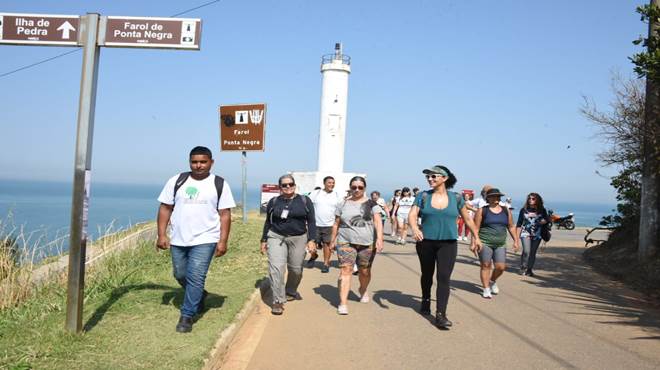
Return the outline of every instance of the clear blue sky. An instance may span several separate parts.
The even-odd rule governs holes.
[[[437,163],[448,165],[460,179],[457,188],[479,188],[487,182],[514,196],[534,190],[554,200],[614,203],[614,190],[595,171],[614,175],[615,169],[601,169],[595,158],[603,144],[593,138],[595,128],[578,113],[583,94],[591,97],[603,108],[608,108],[611,71],[632,72],[628,57],[640,49],[630,42],[647,31],[634,9],[641,1],[599,0],[515,1],[511,0],[443,1],[246,1],[226,0],[182,16],[203,19],[202,51],[127,49],[103,49],[101,53],[92,166],[92,182],[162,184],[168,177],[187,168],[187,152],[195,145],[208,145],[217,156],[215,171],[225,176],[238,194],[240,187],[240,153],[219,153],[218,104],[264,102],[268,104],[266,153],[248,153],[249,186],[256,187],[290,170],[314,170],[316,166],[321,83],[320,60],[339,40],[352,59],[347,122],[346,171],[368,173],[370,189],[378,188],[388,194],[394,187],[424,185],[421,169]],[[0,178],[71,181],[72,176],[82,53],[76,53],[0,79]],[[144,16],[168,16],[201,4],[204,0],[172,1],[2,1],[0,12],[71,14],[97,12],[103,15]],[[55,47],[0,46],[0,74],[71,49]]]

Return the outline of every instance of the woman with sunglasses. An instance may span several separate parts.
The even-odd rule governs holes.
[[[271,309],[272,314],[280,316],[283,312],[285,302],[302,299],[297,290],[302,278],[303,266],[306,249],[311,252],[315,251],[316,229],[313,203],[307,196],[296,194],[296,185],[293,177],[289,174],[279,177],[280,196],[270,199],[267,205],[267,214],[263,230],[260,249],[262,254],[267,254],[269,263],[269,276],[273,299]],[[288,272],[286,282],[284,281],[285,267]]]
[[[353,266],[356,262],[359,270],[359,288],[360,302],[368,303],[370,299],[366,289],[371,279],[371,268],[376,252],[382,251],[383,245],[383,230],[380,212],[380,206],[366,195],[366,180],[360,176],[355,176],[350,181],[351,197],[345,200],[338,205],[336,213],[336,221],[333,227],[332,237],[333,245],[337,245],[337,254],[340,266],[339,291],[340,301],[336,312],[341,315],[348,315],[347,303]]]
[[[475,223],[479,233],[483,245],[479,253],[481,268],[480,275],[483,287],[482,297],[489,299],[495,294],[499,294],[499,288],[496,282],[499,277],[503,274],[506,268],[506,248],[507,230],[513,239],[513,248],[516,253],[519,248],[519,242],[512,216],[508,208],[500,205],[501,198],[504,194],[500,193],[499,189],[492,188],[486,191],[485,197],[488,205],[478,210],[475,217]],[[478,252],[474,248],[472,252]]]
[[[423,170],[431,189],[418,194],[409,215],[409,221],[414,237],[417,242],[416,247],[421,269],[421,281],[422,298],[420,313],[427,315],[431,313],[430,306],[431,292],[434,271],[437,267],[436,308],[435,325],[441,329],[447,329],[452,326],[452,322],[447,318],[446,312],[450,289],[449,285],[457,254],[457,234],[456,219],[460,215],[472,234],[472,248],[481,248],[478,231],[469,215],[462,196],[449,190],[456,184],[457,180],[453,173],[445,166],[436,165],[430,168]],[[416,221],[421,215],[421,230]]]
[[[401,193],[401,197],[397,203],[395,212],[397,216],[399,235],[399,237],[395,243],[404,245],[406,244],[406,240],[408,229],[408,217],[411,209],[415,200],[411,193],[410,189],[408,187],[404,187]]]
[[[544,207],[542,197],[537,193],[530,193],[527,197],[524,205],[520,211],[516,226],[518,235],[519,234],[523,250],[521,257],[520,275],[534,276],[533,269],[535,262],[538,249],[542,240],[541,233],[542,229],[549,221],[549,215]]]

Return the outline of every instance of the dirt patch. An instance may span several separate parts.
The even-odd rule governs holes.
[[[613,232],[608,241],[600,245],[588,249],[583,253],[584,260],[600,272],[624,283],[633,289],[646,294],[653,305],[660,306],[660,254],[657,254],[644,263],[640,263],[637,259],[637,249],[638,239],[636,230],[621,229]]]

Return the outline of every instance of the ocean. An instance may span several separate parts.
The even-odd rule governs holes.
[[[36,245],[43,249],[43,254],[50,255],[68,250],[68,238],[72,197],[72,183],[59,182],[0,180],[0,237],[5,234],[23,235],[29,244]],[[139,185],[92,183],[89,209],[88,234],[92,240],[104,235],[128,228],[138,223],[155,220],[159,204],[157,200],[163,185]],[[248,189],[248,209],[259,209],[260,188]],[[236,203],[241,203],[241,189],[232,188]]]
[[[0,180],[0,234],[20,232],[32,242],[28,244],[50,245],[46,254],[53,254],[67,249],[70,218],[72,183],[58,182]],[[139,185],[92,183],[89,213],[88,233],[92,239],[127,228],[138,223],[155,220],[158,206],[157,198],[163,185]],[[546,208],[555,210],[555,214],[563,216],[573,211],[577,226],[597,226],[602,217],[611,213],[615,205],[597,204],[587,204],[563,202],[546,202]],[[259,208],[260,194],[260,187],[248,188],[247,201],[250,210]],[[237,204],[241,199],[241,190],[239,186],[232,189]]]

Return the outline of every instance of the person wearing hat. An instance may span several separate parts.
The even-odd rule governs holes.
[[[449,282],[455,263],[457,255],[457,235],[456,219],[460,214],[473,236],[471,243],[473,248],[481,248],[478,231],[469,215],[462,196],[455,192],[449,191],[457,182],[455,175],[445,166],[438,165],[422,170],[431,189],[419,193],[408,216],[413,235],[417,242],[416,248],[420,263],[422,299],[419,313],[430,314],[430,302],[434,271],[437,267],[436,288],[436,308],[435,325],[441,329],[447,329],[453,325],[447,317],[446,313],[450,289]],[[421,217],[421,229],[417,222],[417,217]]]
[[[475,218],[475,223],[479,233],[480,238],[483,243],[481,247],[472,245],[470,249],[475,253],[479,254],[481,265],[481,270],[480,274],[483,287],[482,297],[490,299],[494,293],[499,294],[499,288],[496,282],[506,269],[506,246],[507,230],[515,242],[513,244],[514,251],[518,251],[520,242],[516,230],[516,226],[513,222],[512,216],[508,208],[501,206],[500,201],[503,194],[496,188],[491,188],[486,191],[485,196],[488,204],[477,211]]]

